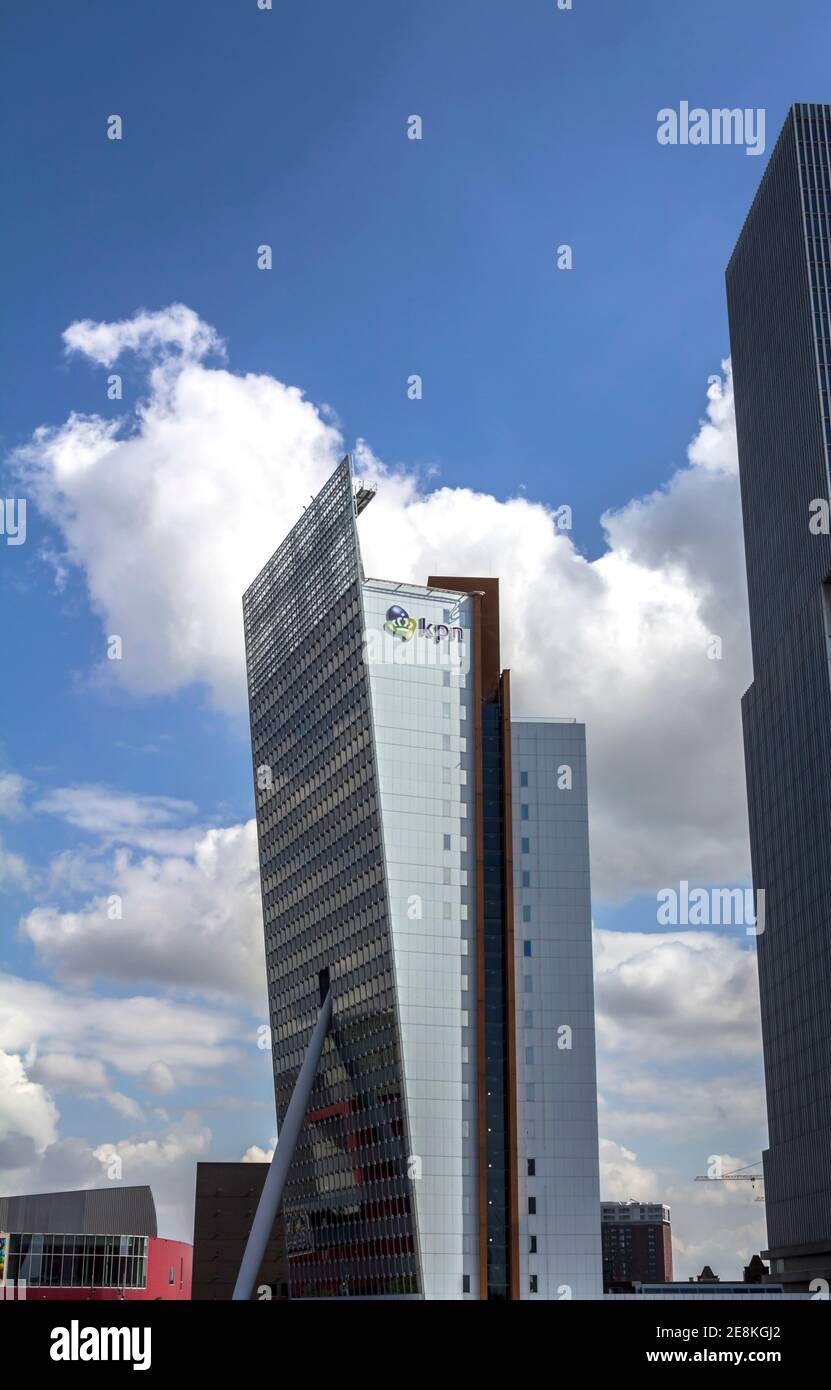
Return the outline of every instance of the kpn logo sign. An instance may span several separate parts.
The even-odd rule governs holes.
[[[431,640],[437,644],[442,641],[455,642],[464,642],[464,630],[458,626],[450,626],[445,623],[430,623],[423,618],[417,619],[411,618],[406,609],[396,604],[387,609],[384,628],[392,637],[402,642],[409,642],[417,633],[421,637]]]
[[[387,607],[383,618],[379,615],[371,621],[364,638],[364,657],[369,665],[413,665],[451,668],[462,672],[469,669],[469,642],[462,626],[442,621],[436,622],[421,616],[414,617],[398,602]]]
[[[384,628],[392,636],[402,641],[408,641],[412,639],[417,629],[417,622],[410,617],[405,609],[399,605],[393,605],[388,608]]]

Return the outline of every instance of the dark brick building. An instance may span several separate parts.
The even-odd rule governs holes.
[[[601,1204],[601,1224],[604,1292],[631,1292],[635,1283],[663,1283],[673,1281],[670,1208],[660,1203],[612,1202]]]
[[[192,1300],[231,1300],[245,1245],[269,1167],[268,1163],[197,1163],[194,1227]],[[256,1283],[257,1290],[268,1287],[272,1299],[287,1299],[288,1273],[282,1214],[278,1214]]]

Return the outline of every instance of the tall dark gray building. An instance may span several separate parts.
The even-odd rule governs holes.
[[[792,1284],[831,1274],[831,667],[831,544],[827,524],[831,435],[831,105],[800,104],[791,109],[727,269],[727,290],[734,377],[754,678],[742,704],[754,886],[765,893],[765,928],[757,940],[770,1145],[764,1156],[769,1252],[774,1277]]]

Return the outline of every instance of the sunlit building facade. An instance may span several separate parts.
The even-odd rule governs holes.
[[[517,720],[511,716],[509,675],[500,667],[498,582],[494,579],[436,575],[420,585],[364,577],[358,539],[358,516],[372,498],[343,462],[243,597],[272,1040],[278,1120],[284,1115],[326,985],[331,985],[335,1012],[283,1202],[292,1297],[407,1297],[439,1299],[594,1298],[602,1292],[584,728],[570,720]]]

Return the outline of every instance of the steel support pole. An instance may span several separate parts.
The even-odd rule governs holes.
[[[323,1002],[287,1109],[244,1252],[233,1295],[233,1301],[247,1301],[251,1298],[257,1276],[272,1230],[307,1109],[325,1039],[332,1018],[332,995],[329,989]]]

